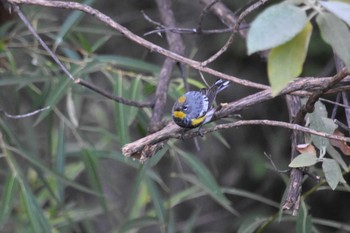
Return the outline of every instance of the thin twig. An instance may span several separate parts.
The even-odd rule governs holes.
[[[290,171],[292,169],[288,169],[282,170],[278,168],[272,158],[272,156],[266,153],[264,153],[265,157],[269,160],[274,169],[274,171],[278,172],[279,173],[286,173]]]
[[[13,4],[12,7],[15,13],[21,18],[22,22],[26,25],[29,30],[34,36],[38,41],[43,48],[48,52],[51,57],[59,66],[68,77],[69,78],[73,81],[75,81],[75,79],[65,66],[58,58],[53,52],[46,44],[41,38],[33,27],[29,22],[29,21],[22,11],[20,9],[18,6]]]
[[[313,93],[309,98],[306,104],[302,106],[302,107],[297,114],[295,118],[295,123],[298,124],[302,124],[304,120],[306,114],[314,111],[314,106],[320,97],[322,95],[332,88],[335,85],[347,76],[348,72],[344,67],[340,72],[336,74],[333,78],[326,83],[325,82],[324,87]]]
[[[153,30],[143,34],[144,36],[148,36],[148,35],[161,33],[166,32],[170,32],[180,34],[197,34],[201,35],[220,34],[225,33],[232,32],[232,28],[218,29],[210,29],[198,31],[198,29],[194,28],[174,28],[162,26],[161,28]],[[243,26],[245,27],[240,27],[239,30],[247,29],[249,27],[247,26]]]
[[[238,31],[240,24],[248,14],[249,14],[255,10],[260,7],[268,1],[269,0],[261,0],[251,5],[241,13],[236,22],[232,32],[229,38],[225,44],[219,51],[209,58],[201,63],[203,67],[204,66],[208,66],[207,65],[215,60],[221,55],[225,52],[232,43],[234,38],[234,36]]]
[[[148,131],[152,133],[153,132],[157,131],[160,127],[164,113],[167,97],[168,88],[170,81],[171,75],[176,62],[170,58],[166,58],[163,64],[162,68],[160,72],[159,79],[155,95],[155,103],[149,125]],[[174,27],[176,24],[175,16],[172,10],[171,4],[171,0],[156,0],[157,6],[160,12],[161,18],[165,25]],[[167,33],[166,35],[167,41],[169,45],[170,51],[179,54],[183,54],[185,46],[180,35],[172,33]]]
[[[9,114],[2,109],[0,109],[0,112],[4,113],[5,116],[9,118],[15,119],[19,119],[29,117],[37,114],[41,112],[49,109],[51,107],[49,106],[45,107],[25,114],[13,115]]]
[[[204,17],[206,16],[210,8],[218,2],[220,1],[218,0],[213,0],[213,2],[204,7],[204,8],[201,13],[199,17],[198,23],[196,31],[201,32],[202,32],[202,25]]]
[[[107,98],[115,101],[119,103],[127,105],[141,108],[148,107],[152,107],[154,104],[154,102],[143,102],[126,99],[122,97],[116,96],[92,84],[81,79],[77,79],[75,82],[75,83],[83,86]]]
[[[350,108],[350,106],[348,105],[342,104],[337,101],[332,101],[327,99],[321,98],[319,98],[320,101],[332,104],[336,106],[342,107],[345,108]]]

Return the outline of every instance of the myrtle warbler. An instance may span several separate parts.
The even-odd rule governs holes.
[[[172,111],[172,116],[175,123],[181,127],[186,128],[195,128],[204,124],[208,122],[212,119],[215,110],[212,105],[214,101],[217,94],[229,86],[230,82],[220,79],[218,79],[209,89],[204,88],[199,91],[190,91],[179,97],[174,104]]]

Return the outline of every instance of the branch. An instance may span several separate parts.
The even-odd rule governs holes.
[[[241,85],[250,87],[258,89],[267,89],[270,88],[266,85],[261,84],[246,80],[243,80],[234,76],[225,74],[207,67],[203,67],[200,62],[187,58],[178,54],[165,49],[148,41],[133,33],[113,20],[113,19],[97,10],[87,5],[82,4],[75,2],[54,1],[36,0],[6,0],[9,2],[15,4],[39,5],[41,6],[59,8],[69,9],[82,11],[95,17],[103,23],[119,32],[127,38],[136,43],[155,52],[177,61],[186,64],[191,67],[195,69],[212,75]]]
[[[290,99],[290,117],[292,120],[295,115],[294,123],[300,126],[304,124],[304,119],[307,113],[310,113],[314,111],[314,106],[321,96],[321,95],[325,93],[347,76],[347,72],[346,69],[342,69],[342,70],[328,81],[324,83],[323,87],[313,93],[308,99],[307,103],[300,108],[296,105],[300,105],[300,100],[292,99]],[[286,198],[283,205],[281,209],[288,210],[292,209],[292,214],[297,215],[300,203],[303,173],[303,169],[295,169],[295,168],[291,170],[289,186],[287,188]],[[298,154],[296,150],[296,145],[304,143],[304,139],[303,135],[294,131],[292,137],[292,147],[291,160],[293,160]]]
[[[236,24],[237,20],[237,18],[236,14],[232,12],[229,8],[227,8],[225,4],[221,2],[219,2],[211,6],[210,9],[210,11],[220,19],[222,23],[232,29]],[[208,6],[214,1],[212,0],[201,0],[200,2],[206,6]],[[245,38],[246,36],[246,30],[240,30],[239,32],[241,36]],[[241,24],[243,28],[248,28],[248,25],[244,23],[244,20]]]
[[[144,11],[141,12],[146,20],[158,27],[159,28],[145,33],[144,32],[143,36],[147,36],[152,34],[166,32],[170,32],[180,34],[200,34],[198,35],[205,34],[220,34],[230,32],[232,32],[232,28],[216,29],[209,29],[205,30],[201,28],[201,24],[199,23],[197,27],[198,28],[186,28],[174,27],[166,26],[150,18]],[[240,26],[239,30],[247,29],[249,27],[246,25],[241,27]]]
[[[83,86],[107,98],[115,101],[119,103],[127,105],[141,108],[148,107],[152,107],[154,104],[154,102],[143,102],[131,100],[127,99],[122,97],[116,96],[90,83],[78,78],[74,81],[75,83]]]
[[[268,126],[281,127],[285,128],[315,135],[327,138],[341,141],[350,143],[350,138],[321,132],[298,125],[284,122],[267,120],[240,120],[232,123],[220,124],[208,129],[203,129],[199,132],[197,129],[191,130],[187,130],[179,127],[173,122],[171,122],[165,127],[161,130],[153,134],[149,135],[134,142],[125,145],[122,149],[123,154],[128,157],[134,154],[139,152],[146,146],[153,145],[162,142],[171,138],[181,139],[185,139],[192,138],[214,132],[219,130],[242,126],[251,125],[264,125]]]
[[[167,99],[168,88],[170,81],[171,76],[175,63],[175,61],[167,57],[164,62],[162,68],[160,72],[159,79],[155,95],[156,96],[155,103],[150,121],[149,128],[149,132],[154,132],[159,129],[159,125],[161,121],[164,114],[165,106]],[[165,25],[173,27],[176,26],[176,22],[174,14],[171,8],[171,0],[156,0],[157,5],[163,21]],[[179,54],[183,54],[185,46],[180,35],[169,32],[165,34],[171,51]]]
[[[131,156],[135,153],[141,152],[144,146],[149,145],[153,145],[157,143],[162,142],[171,138],[182,138],[193,133],[192,137],[198,136],[198,132],[195,130],[184,132],[187,131],[177,126],[173,122],[168,124],[165,128],[153,134],[147,136],[129,144],[125,145],[122,150],[124,155]],[[271,94],[271,90],[265,90],[248,96],[234,102],[231,102],[220,106],[215,113],[212,121],[215,121],[221,118],[228,117],[239,111],[256,104],[261,103],[274,98]],[[279,94],[282,95],[304,88],[308,88],[323,85],[325,81],[330,81],[333,77],[319,80],[311,78],[313,85],[309,85],[309,82],[305,82],[306,80],[300,79],[292,83]],[[316,134],[317,132],[304,127],[294,124],[288,124],[290,125],[286,128],[294,126],[293,130],[303,131],[303,129],[307,129],[307,133]],[[335,140],[343,140],[344,137],[335,136],[326,134],[321,132],[318,132],[322,134],[317,136],[332,138],[338,138]],[[338,75],[343,75],[345,76],[349,73],[345,70],[342,70]],[[208,130],[201,130],[204,134],[212,132],[210,129]],[[226,126],[217,126],[214,131],[220,129],[222,129]],[[262,120],[259,124],[263,124]],[[276,126],[283,126],[279,125],[273,125]],[[350,141],[347,137],[346,140]],[[239,122],[234,124],[240,124]],[[241,122],[246,122],[244,121],[238,121]]]
[[[290,178],[289,183],[286,189],[286,193],[285,198],[283,202],[282,209],[284,210],[288,210],[292,209],[292,215],[295,216],[298,212],[300,204],[301,190],[302,189],[303,171],[304,169],[293,168],[290,172]],[[286,97],[289,114],[289,118],[292,123],[298,113],[301,107],[301,101],[299,97],[295,96],[287,95]],[[303,144],[305,143],[304,134],[300,131],[293,131],[291,137],[291,161],[298,156],[299,152],[297,150],[297,145]]]
[[[41,112],[49,109],[51,107],[49,106],[39,109],[36,110],[28,113],[16,115],[13,115],[8,113],[2,109],[0,109],[0,113],[2,112],[6,117],[14,119],[19,119],[29,117],[37,114]]]
[[[246,16],[256,9],[260,7],[268,1],[269,0],[260,0],[250,6],[245,10],[241,13],[234,25],[232,32],[229,38],[223,47],[216,53],[212,56],[206,60],[202,62],[203,67],[204,66],[208,66],[207,65],[215,60],[221,55],[225,52],[232,43],[234,38],[234,36],[238,30],[241,22],[243,21]]]
[[[314,111],[314,107],[315,103],[319,100],[320,97],[347,76],[347,71],[344,67],[340,72],[324,84],[323,88],[320,89],[311,95],[308,100],[306,104],[302,106],[302,107],[295,117],[295,123],[300,125],[303,124],[304,119],[307,113],[310,113]]]

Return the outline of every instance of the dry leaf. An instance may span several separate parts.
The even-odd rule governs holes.
[[[317,153],[315,147],[311,144],[300,144],[296,146],[299,153],[308,153],[316,155]]]
[[[350,153],[350,146],[345,142],[337,140],[331,139],[330,138],[330,143],[335,147],[339,148],[344,155],[348,155],[349,157]],[[344,134],[340,131],[338,129],[334,129],[336,130],[333,133],[333,135],[344,137]]]

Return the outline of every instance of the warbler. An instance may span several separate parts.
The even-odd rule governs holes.
[[[203,125],[211,120],[215,111],[215,108],[213,108],[213,103],[215,99],[217,94],[229,86],[231,82],[219,79],[209,88],[204,88],[199,91],[190,91],[179,97],[175,103],[172,109],[172,116],[175,123],[181,127],[186,128],[195,128]]]

